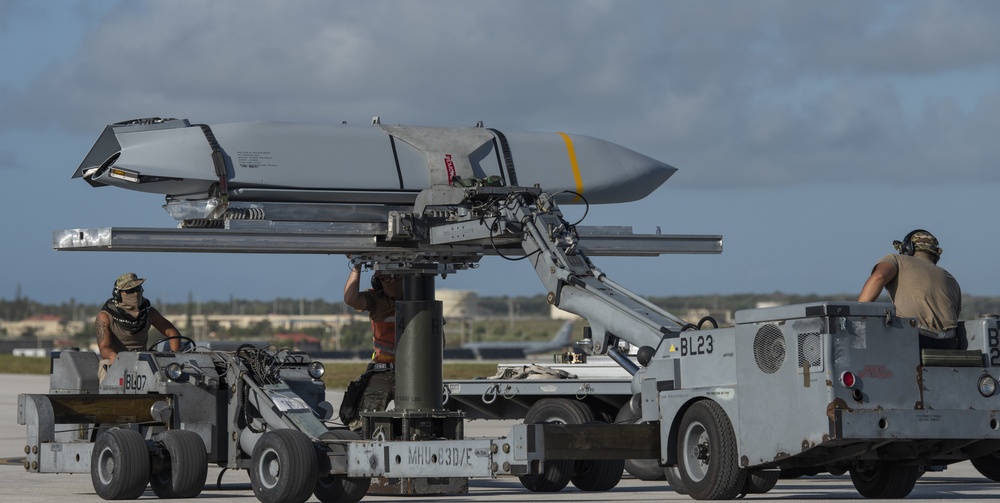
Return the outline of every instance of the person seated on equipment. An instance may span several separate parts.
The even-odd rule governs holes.
[[[962,305],[961,290],[957,281],[949,272],[937,265],[942,251],[936,238],[926,230],[916,229],[907,234],[902,241],[894,241],[893,245],[898,253],[886,255],[876,263],[859,296],[859,302],[874,302],[879,296],[883,288],[887,290],[896,309],[896,314],[901,317],[916,318],[919,332],[920,348],[943,349],[957,349],[959,345],[956,330]]]
[[[111,298],[105,302],[96,318],[96,337],[101,359],[98,371],[99,380],[103,381],[109,367],[114,361],[119,353],[125,351],[142,351],[147,349],[150,325],[168,338],[171,351],[179,351],[181,347],[181,334],[173,324],[159,313],[143,296],[143,283],[146,278],[138,278],[136,274],[131,272],[120,275],[115,282]]]

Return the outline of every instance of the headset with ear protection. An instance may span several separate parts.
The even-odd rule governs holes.
[[[373,274],[371,278],[371,284],[374,291],[378,292],[382,292],[384,288],[382,284],[381,280],[377,274]]]
[[[897,248],[900,254],[911,256],[913,256],[915,252],[915,248],[911,239],[913,235],[919,232],[923,232],[929,234],[929,232],[923,229],[914,229],[905,236],[902,241]]]

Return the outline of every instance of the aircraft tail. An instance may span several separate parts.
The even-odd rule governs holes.
[[[554,344],[564,344],[568,345],[573,341],[571,341],[573,329],[575,324],[575,320],[570,319],[563,324],[550,341]]]

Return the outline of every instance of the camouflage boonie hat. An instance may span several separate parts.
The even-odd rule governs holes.
[[[115,283],[115,288],[122,291],[132,289],[141,285],[145,280],[145,278],[138,278],[136,274],[131,272],[129,273],[125,273],[118,277]]]

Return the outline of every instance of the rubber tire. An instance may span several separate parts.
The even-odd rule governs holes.
[[[530,407],[523,420],[524,424],[550,423],[567,424],[583,424],[594,420],[593,412],[588,406],[576,400],[560,398],[547,398],[538,401]],[[533,492],[558,492],[568,485],[573,475],[575,462],[571,460],[545,460],[542,474],[519,476],[522,486]]]
[[[850,466],[840,465],[832,465],[825,467],[829,474],[835,476],[840,476],[846,474]]]
[[[1000,451],[986,455],[969,459],[971,463],[979,473],[988,478],[995,481],[1000,481]]]
[[[745,491],[748,494],[765,494],[775,487],[781,473],[779,470],[753,470],[748,472]]]
[[[348,477],[341,475],[324,474],[317,477],[316,484],[313,493],[318,500],[324,503],[351,503],[359,501],[366,495],[371,483],[371,478],[365,477]],[[343,440],[361,440],[361,436],[353,431],[342,429],[327,431],[321,435],[319,439],[329,438]],[[330,448],[341,450],[342,446],[333,446]]]
[[[116,428],[112,428],[97,436],[91,459],[91,478],[96,493],[104,500],[116,500],[137,499],[144,493],[151,474],[151,462],[149,449],[143,436],[134,430]]]
[[[871,499],[903,499],[911,492],[922,472],[921,468],[917,466],[897,466],[876,462],[874,470],[860,470],[853,466],[849,471],[852,481],[856,489],[863,497]]]
[[[624,474],[624,459],[615,460],[577,460],[574,464],[574,472],[570,479],[573,485],[582,491],[596,492],[607,491],[617,486]]]
[[[683,484],[683,482],[680,477],[678,466],[666,466],[668,467],[663,467],[664,477],[667,482],[673,491],[681,495],[688,495],[687,491]]]
[[[620,481],[624,473],[625,459],[602,459],[600,460],[578,460],[574,462],[574,469],[571,478],[572,484],[580,490],[594,492],[607,491],[615,487]],[[594,421],[590,423],[598,423],[607,424],[602,421]]]
[[[725,412],[719,404],[710,400],[702,400],[691,405],[682,418],[678,434],[678,467],[683,486],[691,497],[699,500],[732,499],[741,494],[746,483],[747,470],[739,467],[736,448],[737,444],[734,432]],[[708,459],[701,460],[695,450],[705,448],[704,456]]]
[[[259,439],[253,450],[250,469],[251,483],[255,495],[261,503],[303,503],[309,499],[315,487],[318,476],[318,462],[316,449],[309,437],[297,430],[287,429],[279,429],[266,432]]]
[[[624,468],[629,474],[638,479],[646,481],[657,481],[665,479],[664,469],[659,464],[658,460],[654,459],[625,459]],[[635,424],[640,422],[640,416],[634,413],[627,402],[620,410],[615,418],[615,424]]]
[[[158,473],[151,474],[149,481],[151,489],[160,499],[189,498],[197,497],[205,487],[208,469],[206,448],[201,436],[194,432],[182,430],[169,430],[162,433],[159,440],[166,455],[166,463],[163,470]]]

